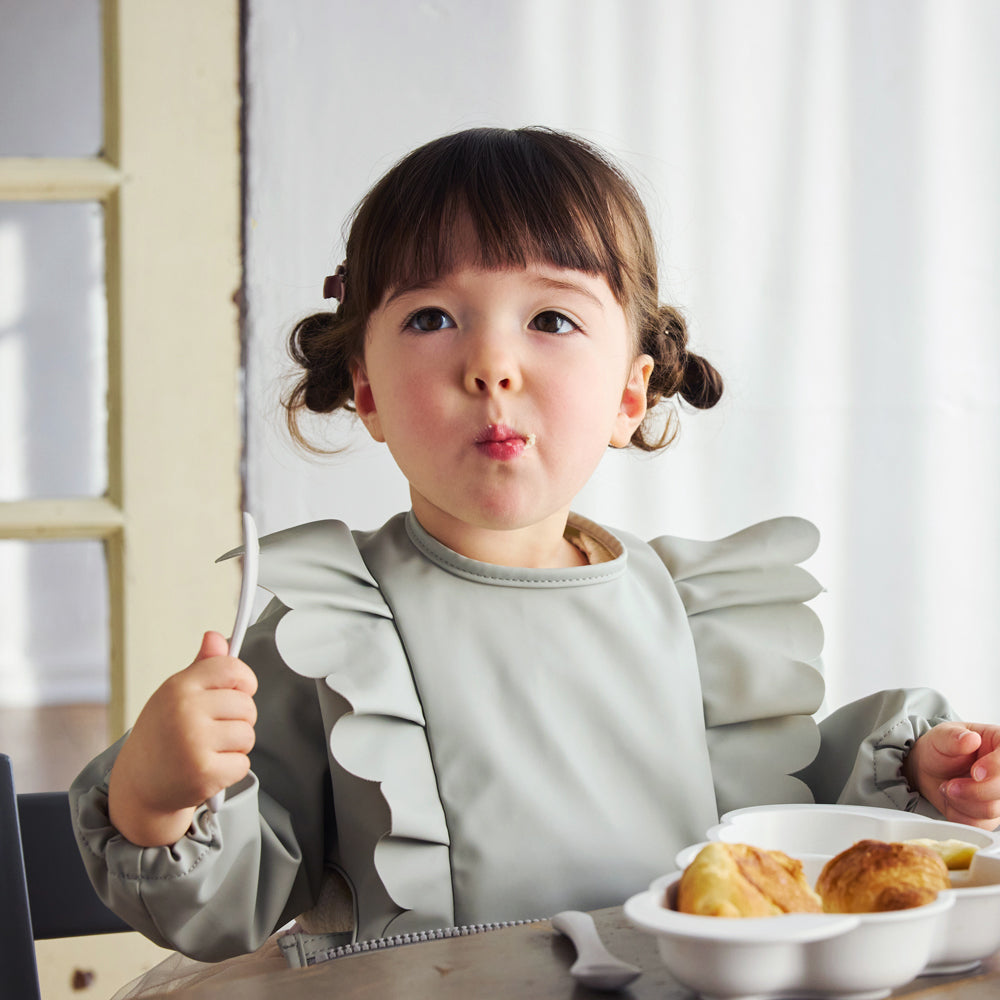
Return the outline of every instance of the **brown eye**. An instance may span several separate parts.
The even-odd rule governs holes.
[[[435,308],[426,308],[416,312],[406,321],[406,326],[421,332],[432,332],[456,326],[454,320],[443,311]]]
[[[565,334],[577,329],[577,325],[561,313],[553,310],[547,310],[538,314],[528,326],[541,332],[556,334]]]

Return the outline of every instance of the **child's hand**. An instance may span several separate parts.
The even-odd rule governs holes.
[[[118,755],[109,780],[109,813],[112,824],[125,838],[139,846],[160,846],[176,843],[189,828],[195,809],[212,795],[242,779],[250,770],[249,753],[254,743],[256,677],[246,663],[228,656],[228,643],[219,633],[207,632],[192,665],[167,679],[148,701]]]
[[[904,773],[911,787],[915,788],[949,820],[992,830],[1000,826],[1000,726],[965,723],[943,723],[931,729],[916,741],[904,763]]]

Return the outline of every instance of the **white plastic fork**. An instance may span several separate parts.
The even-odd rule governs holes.
[[[236,616],[228,648],[229,655],[233,657],[239,656],[250,618],[257,584],[259,561],[259,542],[255,522],[251,514],[244,511],[242,516],[244,549],[240,592]],[[218,811],[224,799],[225,789],[207,799],[207,806],[213,813]]]
[[[636,979],[641,973],[641,969],[614,956],[607,950],[600,938],[592,917],[587,913],[580,911],[562,911],[550,919],[555,929],[570,938],[577,950],[577,959],[569,970],[574,979],[583,985],[596,990],[611,991],[621,990]]]

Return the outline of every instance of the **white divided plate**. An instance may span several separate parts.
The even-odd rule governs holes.
[[[1000,835],[965,825],[925,817],[894,809],[829,805],[797,804],[751,807],[732,811],[723,815],[719,823],[707,831],[707,839],[747,843],[795,855],[802,853],[835,855],[860,839],[899,840],[926,838],[939,840],[958,839],[974,844],[982,851],[1000,854]]]
[[[944,920],[925,970],[928,975],[968,971],[1000,947],[1000,834],[897,810],[867,807],[801,804],[752,807],[725,813],[718,824],[707,831],[708,839],[747,843],[797,856],[809,853],[833,856],[863,838],[893,841],[923,838],[938,840],[958,839],[979,847],[969,871],[951,872],[957,903]]]
[[[661,958],[678,980],[708,998],[792,998],[829,997],[876,1000],[919,975],[969,970],[1000,947],[1000,835],[894,810],[839,806],[796,805],[757,807],[729,812],[708,833],[709,839],[748,843],[785,852],[802,860],[807,878],[813,885],[825,861],[860,839],[902,840],[923,837],[939,840],[960,839],[980,846],[969,871],[953,873],[953,889],[941,892],[934,903],[891,913],[846,915],[790,914],[777,917],[730,919],[682,914],[671,908],[680,871],[663,876],[625,903],[625,914],[633,925],[655,936]],[[684,867],[702,845],[692,845],[677,855],[678,868]]]

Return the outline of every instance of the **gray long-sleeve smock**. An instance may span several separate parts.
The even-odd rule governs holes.
[[[613,558],[583,568],[534,570],[492,566],[461,557],[428,536],[411,514],[397,516],[376,532],[353,533],[336,521],[310,523],[261,539],[261,582],[276,597],[247,637],[243,657],[258,674],[258,726],[250,776],[229,790],[218,814],[200,809],[187,836],[171,847],[141,849],[125,841],[107,821],[107,781],[117,745],[84,769],[70,793],[83,858],[103,899],[135,927],[161,944],[208,961],[255,949],[278,926],[313,904],[326,866],[336,869],[352,890],[356,936],[366,938],[437,926],[502,920],[615,905],[673,866],[674,855],[730,808],[775,802],[835,801],[911,809],[927,807],[899,775],[908,743],[953,713],[932,691],[884,692],[846,707],[819,726],[812,717],[822,703],[821,627],[806,603],[821,588],[801,566],[819,541],[815,527],[797,518],[777,518],[713,543],[661,537],[648,544],[573,515],[570,525],[605,548]]]

